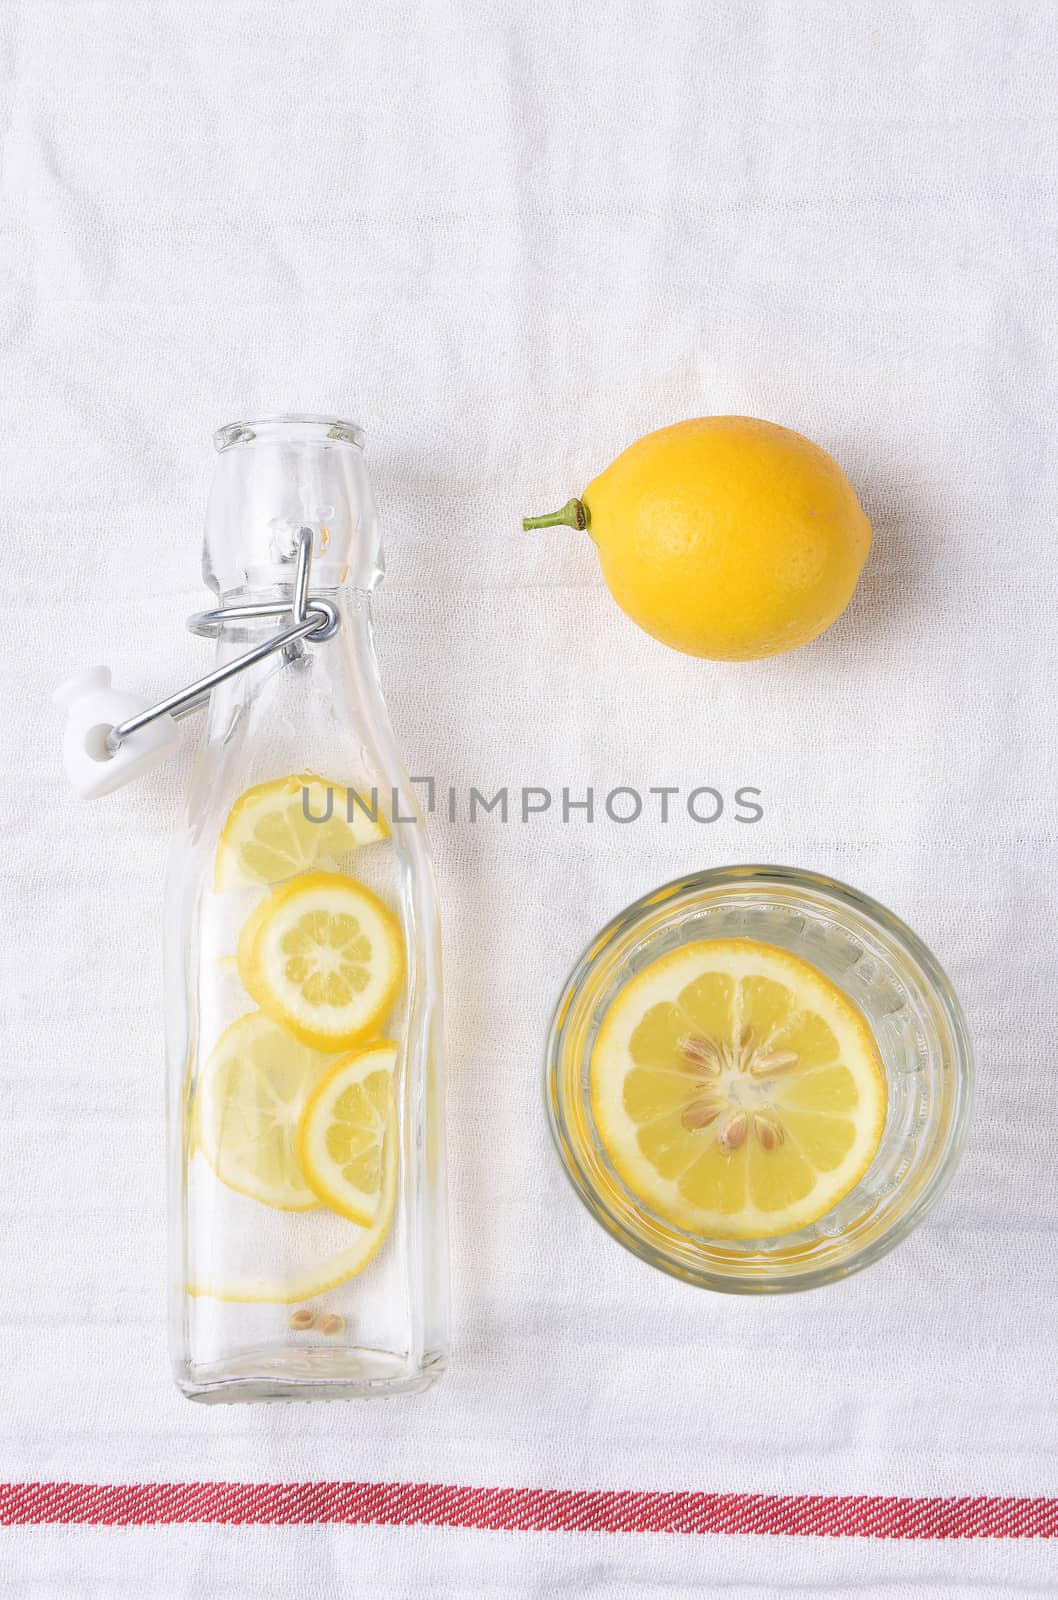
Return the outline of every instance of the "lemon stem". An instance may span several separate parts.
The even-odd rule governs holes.
[[[528,531],[535,529],[560,525],[568,526],[578,531],[584,531],[589,527],[590,519],[587,506],[579,499],[570,499],[559,511],[540,517],[523,519],[523,530]]]

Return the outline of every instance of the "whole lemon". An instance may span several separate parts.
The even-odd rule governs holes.
[[[871,545],[871,526],[841,468],[823,449],[794,431],[761,419],[719,415],[685,421],[643,436],[591,482],[581,497],[550,517],[525,519],[526,528],[563,523],[587,529],[597,546],[603,575],[616,603],[646,632],[672,648],[697,656],[723,660],[757,659],[793,649],[817,637],[842,613],[851,598]]]

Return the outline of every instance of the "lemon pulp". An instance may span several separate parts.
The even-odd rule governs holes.
[[[234,804],[218,839],[214,879],[217,890],[280,882],[389,835],[388,826],[380,816],[372,817],[368,798],[309,772],[269,781],[246,790]]]
[[[746,938],[691,943],[658,959],[633,977],[617,995],[603,1018],[590,1066],[590,1102],[601,1142],[627,1187],[658,1214],[687,1231],[718,1238],[776,1237],[804,1228],[828,1212],[862,1178],[877,1149],[884,1125],[887,1097],[885,1074],[871,1030],[853,1002],[814,966],[784,950]]]
[[[355,1054],[338,1060],[317,1085],[304,1106],[297,1133],[297,1154],[305,1178],[326,1206],[365,1227],[371,1226],[381,1203],[387,1144],[395,1137],[396,1119],[393,1085],[398,1046],[382,1039]]]
[[[249,1272],[236,1275],[212,1275],[205,1273],[192,1276],[187,1289],[192,1296],[208,1296],[230,1302],[261,1304],[295,1304],[323,1295],[361,1273],[374,1259],[387,1237],[394,1213],[397,1190],[398,1163],[396,1141],[394,1137],[385,1141],[381,1190],[375,1215],[369,1227],[348,1224],[349,1243],[313,1266],[288,1276]]]
[[[249,917],[238,939],[238,969],[243,986],[265,1013],[292,1036],[315,1049],[334,1054],[352,1047],[376,1031],[395,1001],[404,977],[404,944],[400,921],[377,895],[348,875],[313,871],[271,891]]]
[[[331,1059],[290,1037],[259,1011],[236,1020],[221,1036],[207,1060],[197,1088],[194,1126],[199,1146],[222,1183],[268,1206],[286,1210],[304,1210],[319,1205],[318,1196],[303,1177],[295,1148],[295,1135],[300,1115],[312,1088],[328,1069]]]

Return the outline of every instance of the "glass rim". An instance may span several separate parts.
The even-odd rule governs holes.
[[[544,1094],[548,1125],[559,1162],[577,1197],[597,1223],[625,1249],[649,1265],[693,1286],[731,1294],[798,1292],[852,1276],[886,1255],[913,1231],[950,1183],[966,1140],[973,1097],[974,1057],[965,1017],[945,971],[924,941],[892,911],[869,895],[824,873],[778,865],[737,864],[688,873],[642,895],[612,917],[581,952],[564,982],[552,1014],[545,1053]],[[770,1280],[680,1261],[632,1230],[591,1180],[565,1136],[562,1072],[564,1035],[576,1003],[594,971],[638,924],[665,904],[711,889],[736,888],[754,884],[813,890],[831,896],[889,935],[914,963],[942,1012],[953,1046],[954,1103],[938,1157],[911,1203],[875,1238],[863,1242],[851,1256],[792,1272],[778,1270]]]
[[[288,429],[302,430],[302,437],[306,442],[315,439],[322,443],[347,443],[363,450],[365,437],[363,428],[355,422],[332,415],[311,413],[272,413],[250,419],[233,421],[215,430],[213,441],[216,451],[221,454],[234,445],[251,443],[259,439],[274,439],[277,434]]]

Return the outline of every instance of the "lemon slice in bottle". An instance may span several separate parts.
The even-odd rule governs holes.
[[[858,1008],[819,970],[784,950],[746,938],[691,943],[652,962],[621,989],[603,1018],[590,1066],[590,1103],[602,1143],[627,1187],[658,1214],[686,1231],[716,1238],[764,1238],[790,1234],[818,1220],[855,1186],[867,1170],[881,1139],[887,1104],[885,1073],[873,1036]]]
[[[290,1035],[316,1050],[333,1054],[348,1050],[375,1033],[394,1004],[403,982],[405,965],[403,932],[398,918],[375,893],[347,875],[313,871],[273,890],[253,911],[240,933],[237,956],[242,985],[266,1014]]]
[[[270,781],[247,789],[233,805],[218,840],[213,886],[218,890],[281,882],[390,834],[382,815],[371,817],[372,797],[305,772]]]
[[[332,1210],[367,1228],[372,1225],[382,1203],[385,1163],[394,1157],[385,1150],[395,1139],[396,1115],[393,1085],[398,1046],[381,1039],[361,1051],[340,1059],[319,1082],[306,1101],[297,1130],[296,1147],[302,1173],[321,1201]]]
[[[198,1144],[219,1179],[230,1188],[274,1208],[296,1211],[316,1207],[320,1200],[301,1172],[295,1147],[295,1134],[299,1118],[312,1089],[328,1070],[332,1060],[291,1037],[259,1011],[240,1017],[226,1029],[209,1055],[197,1088],[194,1126]]]
[[[232,1273],[200,1273],[191,1277],[187,1292],[196,1297],[207,1296],[229,1302],[249,1304],[296,1304],[322,1296],[363,1272],[379,1253],[389,1232],[395,1208],[398,1168],[396,1137],[385,1140],[381,1189],[375,1215],[370,1226],[365,1228],[351,1223],[343,1224],[349,1243],[303,1271],[284,1276],[248,1271]]]

